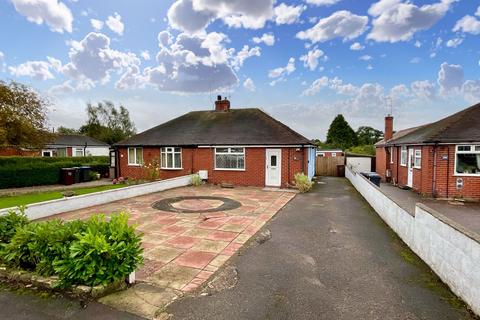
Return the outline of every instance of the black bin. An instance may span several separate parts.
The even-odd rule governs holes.
[[[81,182],[80,175],[80,167],[74,167],[72,168],[74,171],[74,183],[79,183]]]
[[[75,181],[75,169],[73,168],[61,168],[61,183],[65,185],[72,185]]]
[[[362,172],[361,174],[371,181],[374,184],[378,187],[380,187],[381,177],[375,172]]]
[[[91,167],[87,166],[83,166],[79,168],[80,176],[80,181],[83,182],[87,182],[91,180],[90,174],[91,170]]]
[[[341,164],[342,165],[337,165],[337,177],[345,177],[345,165]]]

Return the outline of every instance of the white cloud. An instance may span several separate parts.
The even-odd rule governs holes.
[[[459,92],[463,84],[464,80],[464,75],[463,68],[459,65],[449,64],[445,62],[440,65],[440,70],[438,73],[438,77],[437,82],[440,87],[440,93],[443,95]]]
[[[462,87],[462,91],[466,100],[471,103],[478,103],[479,100],[480,102],[480,81],[476,80],[466,80]]]
[[[0,51],[0,72],[4,72],[6,70],[6,66],[5,57],[4,53]]]
[[[328,6],[336,4],[342,0],[306,0],[307,3],[312,5],[321,6]]]
[[[472,16],[468,15],[466,15],[458,21],[457,22],[454,27],[453,30],[455,32],[462,31],[460,32],[469,33],[475,35],[479,35],[480,33],[480,20]]]
[[[358,42],[354,42],[356,43],[353,43],[350,47],[351,50],[356,51],[360,51],[364,49],[366,47],[362,45]]]
[[[419,48],[423,45],[422,44],[421,42],[417,40],[414,44],[415,47]]]
[[[121,20],[121,16],[117,13],[115,12],[113,16],[109,16],[105,22],[109,29],[114,32],[120,35],[123,35],[124,29],[124,25],[122,21]]]
[[[395,0],[380,0],[372,5],[368,11],[371,16],[375,17],[372,23],[373,27],[367,38],[380,42],[394,42],[410,40],[414,33],[431,27],[442,18],[450,8],[451,4],[458,0],[440,0],[440,2],[418,6],[409,1]]]
[[[207,26],[213,21],[220,18],[226,25],[236,28],[242,28],[259,29],[264,27],[266,22],[273,17],[273,0],[176,0],[169,9],[167,15],[170,26],[176,29],[191,33],[196,33],[204,31]]]
[[[451,48],[455,48],[460,45],[463,41],[463,38],[454,38],[449,40],[448,40],[446,44],[446,46]]]
[[[275,7],[274,10],[274,17],[276,24],[280,25],[285,24],[292,24],[298,21],[299,18],[301,14],[306,8],[306,7],[302,5],[295,6],[291,6],[284,4],[286,3],[281,3],[281,4]]]
[[[162,47],[166,47],[170,46],[173,42],[173,38],[171,34],[167,31],[164,30],[164,31],[159,32],[157,38],[159,42],[159,46]]]
[[[318,61],[323,55],[324,57],[324,52],[321,50],[315,48],[315,49],[308,51],[308,53],[307,54],[300,57],[300,61],[303,61],[305,67],[310,69],[312,71],[316,69],[318,65]]]
[[[297,38],[304,40],[308,40],[314,43],[319,42],[324,42],[338,37],[343,39],[344,41],[353,39],[361,35],[366,29],[369,17],[356,15],[348,11],[342,10],[334,13],[330,16],[319,20],[317,24],[311,28],[297,33]]]
[[[70,80],[69,80],[59,85],[55,85],[53,86],[48,90],[49,94],[58,96],[59,95],[69,94],[75,92],[75,88],[72,85]]]
[[[140,56],[146,61],[150,60],[151,58],[150,54],[148,50],[143,50],[145,51],[141,51]]]
[[[291,57],[285,67],[280,67],[270,70],[268,76],[271,78],[275,78],[282,77],[286,75],[288,75],[295,71],[295,58]]]
[[[480,16],[480,5],[477,9],[477,10],[475,14],[476,16]]]
[[[322,77],[317,79],[313,81],[311,85],[305,90],[302,93],[302,95],[306,96],[310,96],[314,95],[320,91],[322,89],[328,86],[329,82],[329,81],[328,77],[324,76]]]
[[[411,83],[411,90],[418,98],[431,99],[435,97],[435,85],[429,81],[428,80],[425,80],[421,81],[415,81]]]
[[[365,61],[369,61],[373,59],[370,55],[364,55],[360,57],[359,60]]]
[[[65,31],[72,32],[73,15],[69,8],[64,3],[57,0],[11,0],[17,12],[26,17],[28,21],[35,23],[40,25],[44,23],[50,27],[50,31],[62,33]]]
[[[55,78],[51,72],[51,68],[52,68],[51,64],[45,61],[28,61],[17,66],[9,67],[9,70],[12,75],[16,77],[26,76],[31,77],[37,80],[41,80],[43,81]]]
[[[342,80],[337,77],[334,78],[329,81],[329,88],[335,91],[336,93],[344,95],[354,95],[358,93],[359,89],[359,88],[350,83],[345,84]]]
[[[90,22],[92,26],[95,30],[95,31],[99,31],[103,28],[104,24],[104,22],[100,20],[94,19],[90,19]]]
[[[244,81],[243,86],[244,88],[252,92],[253,92],[257,89],[256,88],[252,79],[250,78],[248,78]]]
[[[248,45],[244,45],[241,51],[239,51],[235,57],[232,62],[232,66],[237,70],[241,67],[246,59],[250,57],[256,56],[260,56],[261,54],[261,50],[258,46],[251,48],[250,49]]]
[[[258,44],[263,42],[265,45],[269,46],[273,46],[275,43],[275,35],[274,37],[273,33],[265,33],[260,37],[255,37],[251,40],[255,43]]]

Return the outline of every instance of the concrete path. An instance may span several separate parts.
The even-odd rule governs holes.
[[[238,281],[233,288],[214,292],[204,297],[197,291],[197,296],[184,298],[173,303],[167,310],[176,319],[398,319],[473,319],[466,308],[430,270],[424,263],[419,260],[380,219],[372,209],[344,178],[324,178],[325,185],[316,185],[312,193],[298,195],[265,226],[271,230],[272,238],[260,245],[249,248],[244,254],[233,258],[230,265],[238,270]]]

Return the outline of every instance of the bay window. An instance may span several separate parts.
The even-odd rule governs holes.
[[[215,169],[234,170],[245,170],[245,148],[215,148]]]
[[[143,164],[143,148],[139,147],[134,147],[136,148],[128,148],[128,164],[131,165],[135,165],[139,166]]]
[[[182,159],[181,148],[177,147],[164,147],[162,148],[161,149],[161,168],[164,169],[181,169],[182,167]]]
[[[456,145],[455,166],[455,173],[459,175],[480,175],[480,145]]]

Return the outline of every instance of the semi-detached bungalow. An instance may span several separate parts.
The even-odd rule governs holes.
[[[385,139],[376,144],[376,164],[377,172],[382,178],[402,187],[409,187],[422,194],[442,198],[461,198],[475,200],[480,200],[480,104],[476,104],[464,110],[433,123],[393,132],[393,117],[389,116],[385,117]]]
[[[138,134],[115,145],[117,176],[133,178],[142,178],[145,173],[144,165],[152,163],[156,160],[160,165],[160,178],[165,179],[200,172],[207,177],[210,183],[228,183],[236,185],[255,186],[287,187],[293,184],[294,173],[303,172],[313,178],[314,173],[315,149],[309,140],[259,109],[230,109],[230,101],[219,96],[215,104],[215,110],[191,112]]]

